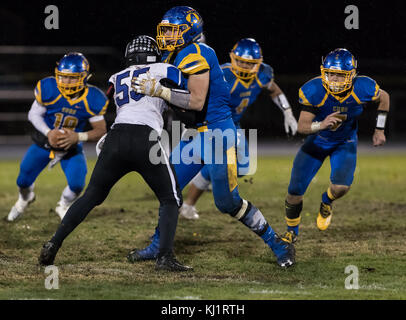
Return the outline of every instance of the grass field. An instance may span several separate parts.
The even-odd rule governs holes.
[[[174,249],[179,260],[193,266],[195,271],[186,274],[156,273],[153,261],[130,265],[126,260],[126,255],[133,247],[144,247],[156,224],[158,204],[150,190],[137,174],[133,173],[126,176],[114,187],[106,201],[91,212],[87,218],[65,241],[55,261],[59,269],[59,290],[48,290],[43,286],[47,275],[36,265],[41,245],[53,235],[59,223],[59,218],[53,211],[66,182],[59,166],[50,171],[45,170],[36,181],[37,200],[29,208],[21,220],[9,224],[4,219],[17,198],[16,178],[18,173],[18,161],[0,161],[0,299],[177,299],[256,300],[291,299],[406,299],[406,216],[406,153],[382,156],[360,155],[354,183],[349,195],[335,203],[332,225],[325,233],[317,230],[315,220],[321,196],[328,186],[329,166],[327,161],[310,186],[305,198],[299,240],[297,244],[297,265],[287,270],[280,270],[273,255],[262,240],[240,223],[218,212],[214,206],[211,194],[205,193],[198,205],[202,219],[195,221],[179,220]],[[284,204],[293,156],[259,158],[258,170],[251,183],[246,179],[240,179],[240,193],[259,207],[277,232],[285,231]],[[345,267],[355,265],[359,271],[359,290],[345,290]],[[89,161],[89,177],[95,161]]]

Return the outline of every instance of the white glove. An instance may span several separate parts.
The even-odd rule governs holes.
[[[164,88],[157,79],[151,77],[149,70],[146,74],[147,78],[141,79],[137,77],[134,77],[131,82],[131,85],[132,89],[138,93],[147,95],[153,97],[161,97],[162,92]]]
[[[292,110],[291,108],[284,110],[284,120],[285,132],[289,135],[290,130],[293,137],[296,134],[298,125],[297,126],[297,122],[292,112]]]

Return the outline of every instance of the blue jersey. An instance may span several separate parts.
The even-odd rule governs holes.
[[[264,63],[261,64],[258,72],[254,78],[248,81],[239,80],[232,71],[230,62],[221,66],[226,80],[229,86],[231,96],[230,105],[231,108],[233,121],[238,124],[244,112],[246,111],[247,107],[254,103],[263,88],[268,87],[273,79],[273,71],[272,67]]]
[[[202,113],[201,122],[206,121],[209,123],[213,123],[231,117],[231,111],[229,107],[230,95],[228,86],[221,69],[215,52],[212,48],[202,43],[192,43],[178,51],[170,52],[165,52],[163,56],[163,62],[170,63],[178,67],[186,78],[190,75],[197,74],[208,69],[210,72],[210,80],[208,92],[205,104]],[[185,81],[184,87],[186,90],[187,84]]]
[[[47,108],[44,119],[49,128],[56,129],[69,128],[77,132],[82,132],[84,129],[88,119],[97,115],[104,115],[108,105],[108,100],[102,91],[96,87],[89,85],[85,88],[83,93],[79,98],[73,99],[67,99],[59,90],[57,86],[56,79],[53,77],[48,77],[39,81],[34,91],[37,102]]]
[[[372,79],[365,76],[356,76],[354,80],[352,89],[343,97],[334,96],[328,93],[323,86],[321,77],[317,77],[304,84],[299,90],[299,102],[304,106],[303,110],[312,112],[316,115],[313,121],[322,121],[330,114],[336,112],[340,112],[339,116],[343,121],[330,130],[322,130],[317,134],[327,141],[338,142],[351,138],[357,131],[357,119],[361,114],[363,110],[363,104],[377,99],[379,95],[379,85]]]

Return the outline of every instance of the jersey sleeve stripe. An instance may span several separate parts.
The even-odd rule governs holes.
[[[188,55],[179,63],[178,68],[184,73],[189,74],[193,74],[199,72],[203,70],[210,70],[210,67],[206,60],[201,54],[201,50],[198,44],[194,44],[194,45],[196,49],[197,53],[193,53]]]
[[[56,103],[62,96],[60,93],[53,101],[49,102],[43,102],[42,105],[45,106],[46,106]]]
[[[38,103],[42,105],[43,104],[42,100],[41,89],[41,82],[39,81],[34,91],[34,94],[36,99]]]
[[[299,100],[302,100],[298,102],[302,103],[301,104],[309,106],[312,106],[312,104],[308,101],[301,88],[299,90]]]
[[[198,54],[190,54],[182,60],[178,67],[183,73],[192,74],[206,69],[210,71],[210,67],[207,62],[205,58]]]
[[[378,99],[378,98],[380,94],[380,88],[378,84],[376,82],[375,87],[375,92],[373,97],[372,98],[373,101],[377,99]]]
[[[104,115],[106,112],[107,108],[109,104],[109,100],[106,100],[106,102],[104,106],[102,108],[98,115]]]

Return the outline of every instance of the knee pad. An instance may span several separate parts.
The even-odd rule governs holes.
[[[205,179],[200,171],[192,180],[191,182],[199,189],[202,190],[207,190],[209,185],[211,184],[210,180]]]

